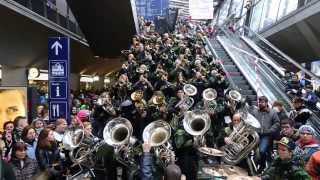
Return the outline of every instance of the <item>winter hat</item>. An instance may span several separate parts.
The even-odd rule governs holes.
[[[294,150],[296,146],[294,141],[289,138],[285,137],[281,138],[281,140],[277,143],[280,144],[281,144],[285,146],[290,150],[293,151]]]
[[[300,134],[304,132],[305,134],[306,132],[312,135],[316,134],[315,133],[315,132],[314,128],[309,125],[303,125],[299,128],[299,132]]]
[[[80,110],[77,114],[76,116],[78,120],[82,121],[87,120],[90,114],[90,111],[88,110]]]

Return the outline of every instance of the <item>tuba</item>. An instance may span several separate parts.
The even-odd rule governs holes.
[[[160,159],[164,167],[168,164],[173,161],[174,157],[174,153],[170,144],[168,141],[170,139],[171,133],[171,126],[166,122],[162,120],[158,120],[153,122],[146,126],[143,132],[143,142],[147,142],[151,145],[150,146],[154,148],[155,155]]]
[[[209,129],[211,124],[210,116],[205,112],[198,110],[196,111],[187,111],[184,115],[183,124],[185,131],[189,133],[190,135],[194,136],[194,144],[197,146],[205,146],[204,135]]]
[[[62,141],[63,147],[65,149],[71,151],[78,147],[82,142],[84,138],[84,132],[82,128],[80,127],[70,127],[64,134]]]
[[[115,118],[109,121],[106,125],[103,132],[103,137],[106,143],[110,145],[110,146],[114,146],[116,150],[116,152],[119,151],[121,146],[129,144],[130,140],[130,138],[132,135],[133,129],[131,124],[129,120],[124,118],[118,117],[119,118]]]
[[[204,90],[202,94],[203,99],[204,103],[204,107],[206,112],[211,113],[213,114],[217,106],[217,104],[215,100],[217,96],[217,94],[216,90],[215,90],[211,88],[208,88]]]
[[[233,131],[228,138],[230,139],[232,143],[224,146],[223,149],[225,152],[225,156],[221,159],[226,163],[231,165],[235,165],[239,163],[240,163],[241,160],[247,157],[248,157],[249,153],[258,145],[259,141],[259,136],[255,129],[260,128],[260,124],[258,120],[252,115],[248,113],[247,112],[244,119],[239,126],[235,129]]]

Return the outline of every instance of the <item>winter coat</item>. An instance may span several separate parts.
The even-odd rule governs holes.
[[[36,175],[38,172],[39,171],[37,162],[35,159],[31,159],[27,157],[23,161],[24,164],[22,168],[20,160],[16,159],[12,159],[11,163],[13,168],[14,173],[16,178],[16,180],[28,180],[32,179],[32,177]]]
[[[320,151],[314,153],[313,154],[310,158],[306,166],[306,170],[308,173],[312,178],[312,180],[316,180],[320,179]]]
[[[36,160],[35,151],[36,151],[37,141],[35,141],[31,144],[27,143],[25,143],[27,148],[26,152],[28,157],[28,158]]]
[[[275,111],[272,109],[268,109],[265,111],[260,111],[260,110],[256,108],[252,108],[250,112],[260,123],[261,125],[261,129],[257,132],[261,135],[268,136],[274,134],[279,131],[280,127],[280,121],[276,111]]]
[[[289,160],[284,161],[279,158],[279,157],[274,160],[269,168],[262,174],[261,179],[262,180],[312,180],[304,169],[303,162],[303,160],[295,156],[294,156]]]
[[[299,141],[297,141],[297,145],[294,151],[295,155],[303,157],[303,160],[304,158],[305,162],[308,162],[309,159],[313,153],[320,150],[320,147],[319,142],[318,144],[316,140],[312,141],[314,142],[307,144],[309,145],[301,145],[303,144]]]

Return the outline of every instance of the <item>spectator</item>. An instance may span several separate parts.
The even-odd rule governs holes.
[[[25,127],[29,125],[28,122],[27,118],[22,116],[19,116],[14,119],[14,131],[13,136],[14,134],[13,138],[15,142],[20,142],[22,141],[21,136],[22,132]]]
[[[271,146],[272,138],[279,130],[280,126],[279,118],[276,112],[268,107],[268,99],[264,96],[260,96],[258,99],[258,108],[253,108],[255,109],[251,110],[251,114],[260,122],[261,126],[261,127],[258,132],[260,137],[259,147],[261,159],[260,160],[260,168],[259,170],[260,172],[264,170],[266,164],[264,163],[272,161],[271,160],[271,156],[270,151]]]
[[[274,101],[272,107],[277,113],[280,120],[280,123],[283,119],[287,119],[288,117],[288,115],[285,111],[284,107],[283,102],[279,101]]]
[[[304,125],[299,128],[300,139],[296,142],[297,144],[297,146],[295,152],[297,155],[302,156],[306,163],[307,162],[313,153],[319,150],[320,150],[320,146],[318,142],[315,138],[315,130],[309,125]]]
[[[36,159],[35,154],[37,144],[36,135],[35,129],[31,126],[26,126],[28,127],[25,127],[22,133],[22,139],[26,144],[26,150],[28,158],[32,159]]]
[[[307,121],[311,115],[311,111],[304,106],[304,102],[302,98],[298,97],[295,97],[293,100],[293,102],[294,110],[290,111],[289,116],[290,118],[294,120],[295,124],[295,126],[294,127],[298,129],[300,126],[306,124]]]
[[[24,143],[22,142],[17,142],[13,147],[12,157],[11,162],[15,176],[17,180],[29,180],[33,178],[37,173],[39,171],[37,162],[35,159],[31,159],[27,156],[26,151],[26,147]]]
[[[36,136],[38,137],[38,136],[45,126],[45,121],[40,119],[37,119],[32,122],[32,126],[33,126],[36,132]]]
[[[67,127],[67,121],[65,119],[61,118],[60,118],[56,120],[55,124],[56,126],[54,132],[54,137],[57,142],[61,143],[63,139],[63,137]]]
[[[15,174],[11,165],[9,164],[1,158],[0,159],[0,179],[3,180],[16,180]],[[0,153],[1,154],[2,154],[1,150]]]
[[[309,84],[310,85],[306,85],[305,89],[306,93],[302,94],[302,98],[305,102],[306,106],[312,109],[316,109],[316,104],[318,100],[318,98],[314,91],[313,90],[313,86]]]
[[[3,127],[4,131],[11,133],[13,133],[14,127],[14,123],[12,121],[8,121],[4,123]]]
[[[54,132],[48,128],[44,128],[46,129],[42,130],[39,136],[38,142],[36,150],[36,158],[41,171],[45,171],[49,173],[50,177],[51,177],[58,180],[62,178],[61,176],[62,172],[62,167],[60,158],[59,151],[57,144],[54,138]]]
[[[281,126],[280,137],[283,138],[281,137],[286,137],[292,139],[293,141],[297,141],[299,138],[299,131],[293,127],[294,123],[291,119],[283,119],[281,122]]]
[[[320,178],[320,151],[316,151],[318,152],[313,153],[308,162],[306,166],[306,170],[308,173],[312,178],[312,180],[319,180]]]
[[[267,169],[261,176],[261,180],[283,180],[287,179],[294,180],[309,180],[310,178],[304,169],[303,165],[303,161],[298,157],[294,155],[293,151],[295,148],[295,144],[291,139],[284,137],[279,141],[278,146],[278,151],[279,157],[272,161],[271,166],[267,168]]]

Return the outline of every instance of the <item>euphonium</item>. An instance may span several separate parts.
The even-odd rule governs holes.
[[[210,117],[206,112],[198,110],[199,111],[187,111],[184,115],[183,124],[185,131],[189,133],[190,135],[194,136],[194,142],[196,146],[204,146],[205,144],[203,135],[209,130],[211,123]]]
[[[176,105],[175,107],[177,108],[178,106],[181,110],[182,109],[185,111],[189,110],[193,105],[194,103],[194,99],[190,96],[193,96],[197,94],[197,89],[194,85],[190,84],[186,84],[183,86],[183,90],[185,94],[184,98],[179,101]]]
[[[237,127],[233,131],[228,138],[229,138],[232,143],[228,144],[223,147],[224,152],[225,150],[225,156],[221,159],[226,163],[231,165],[235,165],[239,163],[240,163],[240,161],[248,156],[251,151],[252,150],[258,145],[259,141],[259,136],[257,132],[256,133],[255,128],[260,128],[260,124],[258,120],[254,118],[251,114],[247,114],[246,118],[241,122],[241,124]]]
[[[211,88],[208,88],[204,90],[202,94],[203,99],[204,103],[204,107],[206,111],[206,112],[210,113],[214,113],[215,110],[217,106],[217,104],[215,100],[217,96],[217,94],[216,90],[215,90]]]
[[[238,103],[240,103],[240,102],[242,98],[242,96],[239,91],[233,89],[229,89],[228,92],[227,90],[225,95],[227,99],[229,105],[233,111],[236,111]]]
[[[158,120],[153,122],[146,126],[143,132],[143,141],[149,143],[152,148],[153,146],[155,154],[163,163],[163,167],[170,163],[173,159],[172,158],[174,157],[174,153],[170,144],[168,141],[171,135],[171,129],[170,125],[166,122],[162,120]]]

